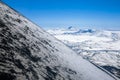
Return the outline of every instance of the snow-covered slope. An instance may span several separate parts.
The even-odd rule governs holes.
[[[120,77],[120,46],[119,48],[120,42],[120,31],[115,31],[101,30],[83,29],[84,30],[80,29],[74,29],[72,26],[71,28],[65,29],[60,29],[48,30],[49,33],[53,35],[75,51],[79,54],[84,58],[88,60],[97,65],[101,66],[114,74],[118,77]]]
[[[5,5],[4,3],[0,2],[0,79],[3,80],[115,80],[114,78],[109,75],[105,72],[99,69],[87,61],[85,60],[80,56],[76,54],[62,43],[52,36],[27,19],[17,12]]]

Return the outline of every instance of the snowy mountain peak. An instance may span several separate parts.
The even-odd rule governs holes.
[[[55,38],[26,18],[8,6],[1,2],[0,3],[0,79],[3,80],[116,80],[115,77],[114,77],[103,71],[98,68],[89,62],[85,60],[80,56],[79,56],[74,52],[67,47],[65,45]],[[93,73],[95,74],[90,74]]]

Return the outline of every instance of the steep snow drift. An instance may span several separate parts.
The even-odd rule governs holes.
[[[78,55],[76,54],[62,43],[52,36],[27,19],[14,10],[10,8],[6,5],[4,3],[0,2],[0,79],[3,80],[115,80],[114,78],[104,72],[93,65],[87,61],[83,59]]]

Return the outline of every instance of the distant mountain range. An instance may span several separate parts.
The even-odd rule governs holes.
[[[120,31],[115,31],[103,30],[87,29],[83,29],[75,28],[71,26],[66,29],[59,29],[49,30],[47,31],[58,39],[60,40],[75,51],[76,52],[82,56],[84,58],[88,60],[94,64],[102,67],[110,72],[116,76],[120,78]]]

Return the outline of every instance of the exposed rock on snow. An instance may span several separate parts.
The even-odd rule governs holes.
[[[4,3],[0,2],[0,79],[3,80],[114,80],[116,79],[112,77],[105,72],[104,72],[85,60],[80,56],[76,54],[62,43],[42,29],[30,21],[14,10],[10,8],[6,5]]]

